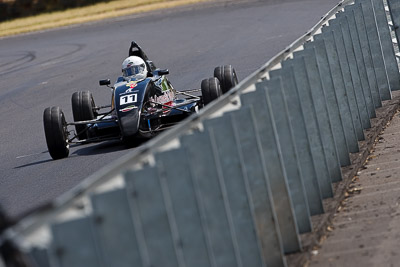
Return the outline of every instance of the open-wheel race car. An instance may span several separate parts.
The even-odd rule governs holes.
[[[112,91],[111,104],[103,106],[96,106],[92,94],[88,91],[75,92],[72,96],[72,109],[74,122],[67,122],[63,112],[60,107],[49,107],[44,110],[43,116],[45,136],[49,153],[54,160],[68,157],[70,144],[79,144],[97,142],[115,139],[120,139],[128,143],[138,139],[149,138],[161,131],[171,127],[228,91],[238,83],[238,79],[235,70],[231,65],[219,66],[214,69],[214,77],[202,80],[200,89],[176,91],[166,76],[170,72],[166,69],[159,69],[148,58],[140,46],[132,41],[129,51],[129,56],[122,64],[122,75],[112,87],[109,79],[99,81],[100,86],[110,87]],[[199,97],[197,92],[202,92]]]

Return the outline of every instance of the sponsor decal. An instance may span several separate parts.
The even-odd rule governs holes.
[[[162,105],[166,105],[162,107],[163,111],[164,114],[169,112],[170,110],[171,112],[171,109],[165,106],[167,106],[171,107],[175,106],[175,103],[172,101],[170,101],[165,103]]]
[[[172,107],[172,106],[176,106],[175,105],[173,101],[169,101],[169,102],[164,103],[164,105]]]
[[[128,93],[132,93],[134,88],[137,86],[137,81],[129,81],[131,82],[127,82],[126,85],[128,87],[129,87],[124,93],[120,93],[120,95],[126,94]]]
[[[164,92],[168,90],[173,89],[170,85],[167,79],[163,76],[163,77],[159,79],[155,82],[156,86],[157,86],[162,90],[160,91]]]
[[[160,96],[154,96],[150,98],[150,101],[160,103],[162,104],[167,103],[173,101],[174,97],[174,95],[172,91],[169,91]]]
[[[131,81],[127,83],[126,85],[128,88],[129,86],[131,90],[132,89],[136,87],[137,85],[137,81]]]
[[[122,109],[118,110],[121,112],[127,112],[133,110],[133,109],[137,109],[137,106],[130,106],[126,107]]]
[[[130,88],[128,89],[124,92],[119,94],[119,95],[123,95],[137,92],[139,91],[137,90],[134,91]]]

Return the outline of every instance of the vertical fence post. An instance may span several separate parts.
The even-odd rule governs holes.
[[[282,81],[282,87],[286,104],[287,102],[288,114],[295,139],[296,150],[298,153],[298,159],[301,167],[302,177],[304,184],[311,216],[312,215],[320,214],[324,212],[320,187],[318,180],[320,176],[317,173],[315,165],[318,164],[319,160],[313,157],[305,122],[305,118],[302,111],[300,99],[293,75],[293,69],[279,69],[270,72],[270,78],[280,77]]]
[[[260,156],[259,145],[256,131],[254,129],[251,110],[248,108],[244,108],[237,111],[230,112],[221,117],[204,121],[205,131],[209,134],[214,155],[218,166],[220,166],[220,173],[223,178],[229,202],[230,212],[241,258],[241,262],[254,266],[262,266],[260,239],[256,235],[256,227],[252,205],[252,201],[249,183],[247,176],[247,168],[251,170],[249,175],[253,179],[266,181],[267,177]],[[230,118],[234,118],[246,131],[236,131],[234,123]],[[243,117],[247,118],[244,121]]]
[[[270,73],[270,78],[281,78],[282,82],[282,87],[284,91],[287,105],[289,113],[288,114],[293,122],[293,131],[295,143],[298,148],[302,148],[301,142],[305,142],[310,154],[310,158],[303,155],[299,154],[299,161],[301,165],[303,173],[308,164],[313,169],[317,176],[317,183],[314,190],[319,190],[314,194],[310,194],[309,190],[315,187],[307,188],[313,185],[310,180],[313,176],[303,177],[308,198],[318,195],[320,199],[332,196],[332,188],[327,169],[320,166],[325,166],[325,156],[317,149],[316,140],[318,138],[316,129],[312,128],[313,123],[312,121],[315,117],[314,110],[307,107],[302,102],[304,96],[301,95],[302,91],[297,86],[292,66],[286,66],[281,69],[272,71]],[[323,212],[323,208],[322,203],[310,203],[316,200],[309,199],[309,206],[310,205],[318,204],[318,210],[311,211],[312,215],[316,211]],[[302,132],[305,134],[305,140],[302,140]],[[303,127],[304,131],[301,131],[299,127]],[[301,119],[297,117],[301,115]],[[296,107],[299,110],[295,110]]]
[[[382,107],[382,102],[380,90],[378,85],[377,74],[378,70],[375,69],[371,50],[367,32],[363,14],[361,4],[355,4],[350,6],[346,6],[345,9],[350,11],[353,13],[349,13],[349,17],[353,17],[355,21],[359,39],[360,39],[360,44],[365,65],[367,73],[368,81],[370,86],[374,104],[375,108]]]
[[[359,35],[357,29],[356,22],[352,10],[346,9],[346,7],[344,12],[337,15],[338,18],[346,17],[347,18],[350,35],[351,39],[351,43],[353,44],[354,53],[358,68],[360,77],[361,86],[364,93],[365,100],[366,104],[368,110],[369,118],[375,118],[376,116],[375,108],[372,95],[372,90],[368,81],[368,76],[366,68],[366,64],[363,57],[360,42]]]
[[[175,233],[171,230],[171,223],[161,186],[158,172],[156,168],[150,167],[145,167],[144,169],[136,171],[129,171],[125,173],[125,182],[128,195],[128,199],[134,224],[136,235],[137,235],[143,266],[182,266],[181,261],[180,252],[181,248],[175,245],[178,238]]]
[[[305,44],[305,49],[309,49],[314,48],[323,90],[326,98],[327,107],[329,115],[330,122],[332,126],[332,131],[334,136],[334,140],[337,148],[340,164],[342,166],[347,166],[351,164],[350,159],[343,123],[341,116],[338,100],[336,95],[327,53],[327,49],[323,38],[317,39],[314,38],[314,42],[309,42]]]
[[[268,106],[271,115],[275,123],[281,147],[283,162],[287,173],[289,190],[294,204],[294,210],[300,233],[309,232],[312,230],[308,204],[305,194],[305,186],[302,179],[297,153],[294,143],[292,130],[289,123],[287,108],[283,99],[281,79],[279,78],[275,78],[268,81],[264,81]]]
[[[118,265],[116,266],[126,267],[134,265],[142,265],[141,258],[139,252],[139,248],[129,207],[127,194],[125,189],[119,189],[92,195],[90,199],[93,207],[94,227],[97,239],[101,246],[105,263],[107,266]]]
[[[31,248],[28,254],[31,259],[32,263],[33,266],[36,267],[36,266],[43,267],[54,267],[52,266],[51,266],[49,258],[49,252],[47,248],[42,248],[35,247]],[[5,263],[3,263],[1,256],[0,258],[0,267],[6,267]]]
[[[316,164],[317,172],[319,176],[319,181],[322,197],[325,198],[332,197],[333,193],[331,183],[332,183],[327,165],[327,159],[322,144],[321,133],[319,127],[314,104],[312,99],[309,80],[306,72],[306,68],[304,58],[296,58],[287,60],[282,63],[284,69],[285,68],[292,67],[297,88],[299,92],[300,99],[303,112],[307,114],[306,125],[311,147],[311,150],[314,158],[319,159],[318,164]]]
[[[257,124],[257,128],[266,168],[271,188],[273,201],[282,238],[284,250],[287,253],[297,251],[301,249],[301,245],[299,237],[296,218],[294,215],[293,206],[294,204],[291,198],[288,188],[288,178],[283,163],[282,154],[275,123],[272,120],[269,110],[264,86],[256,85],[260,88],[254,92],[244,94],[240,96],[241,102],[243,106],[252,106],[254,110],[258,110],[254,114]]]
[[[204,218],[205,224],[209,232],[209,237],[216,266],[237,266],[241,261],[236,237],[229,206],[225,184],[220,172],[220,167],[216,162],[215,157],[208,133],[204,132],[196,132],[195,134],[182,136],[180,139],[182,146],[186,149],[188,158],[190,159],[189,164],[194,183],[199,198],[199,206]]]
[[[320,133],[322,145],[325,153],[328,172],[332,182],[336,182],[342,180],[341,170],[338,156],[329,116],[326,99],[322,86],[320,73],[318,68],[315,48],[306,48],[299,52],[294,52],[294,58],[299,57],[303,57],[305,61],[306,70],[309,81],[311,95],[315,110],[315,113]]]
[[[364,140],[365,138],[363,131],[363,129],[367,129],[371,127],[370,120],[370,116],[367,108],[366,101],[366,97],[364,94],[360,77],[360,74],[355,55],[353,41],[350,34],[349,25],[347,18],[343,13],[339,13],[334,21],[336,25],[338,25],[342,32],[343,42],[344,42],[345,52],[347,56],[351,78],[353,87],[351,91],[354,95],[357,109],[354,109],[354,112],[358,110],[359,118],[361,123],[361,127],[358,134],[358,140]]]
[[[204,126],[214,138],[218,148],[218,153],[224,174],[227,180],[237,179],[243,180],[246,191],[243,195],[247,195],[251,211],[251,215],[257,234],[260,243],[257,249],[251,246],[243,249],[242,253],[249,254],[245,257],[253,258],[244,263],[258,266],[255,262],[256,258],[253,254],[260,250],[266,266],[285,266],[285,262],[279,226],[273,204],[272,194],[263,156],[258,134],[256,127],[256,123],[252,120],[253,115],[251,108],[245,108],[238,112],[230,112],[221,117],[204,121]],[[253,231],[253,228],[245,229],[246,225],[241,225],[239,231]],[[247,131],[242,131],[244,127]],[[239,208],[237,212],[241,212]]]
[[[92,215],[87,217],[79,218],[60,223],[53,224],[51,227],[52,235],[53,239],[50,251],[50,260],[52,265],[66,266],[87,267],[103,266],[102,264],[103,260],[95,239],[93,229],[93,219]]]
[[[339,107],[341,117],[344,131],[349,152],[354,153],[359,151],[359,149],[354,126],[349,105],[347,94],[343,80],[343,76],[336,45],[333,31],[325,31],[323,34],[313,37],[317,39],[323,38],[324,40],[330,68],[336,96]]]
[[[344,84],[345,96],[347,104],[350,112],[349,114],[353,124],[355,135],[351,138],[355,138],[352,143],[354,144],[354,149],[349,152],[359,152],[357,141],[364,139],[363,128],[361,122],[359,111],[355,95],[353,81],[350,70],[350,66],[347,54],[346,53],[341,26],[340,23],[334,20],[329,20],[329,27],[324,27],[322,30],[324,33],[328,31],[332,32],[334,36],[340,67],[342,71],[342,77]]]
[[[177,230],[180,238],[178,244],[182,247],[183,255],[186,266],[200,267],[205,266],[212,266],[214,262],[213,252],[209,243],[208,232],[203,218],[200,211],[198,201],[198,196],[195,189],[192,175],[189,166],[189,161],[185,149],[180,148],[169,151],[157,153],[155,156],[156,161],[156,165],[159,171],[162,183],[169,196],[171,204],[171,216],[174,216]]]
[[[376,23],[381,44],[388,77],[391,91],[400,90],[400,75],[398,66],[395,54],[392,40],[389,27],[387,18],[383,2],[383,0],[371,0],[376,20]]]
[[[392,98],[391,89],[388,80],[387,72],[385,64],[381,45],[376,23],[374,14],[371,2],[367,0],[367,1],[360,1],[365,27],[367,31],[368,40],[370,47],[372,58],[379,90],[381,98],[381,100],[388,100]]]

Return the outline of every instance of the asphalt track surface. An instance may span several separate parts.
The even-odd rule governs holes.
[[[223,3],[219,2],[171,11],[161,11],[138,15],[20,36],[0,39],[0,202],[8,215],[14,218],[21,216],[63,193],[100,168],[129,151],[119,142],[108,142],[72,147],[69,158],[53,161],[47,152],[42,121],[43,111],[47,106],[61,106],[68,121],[72,121],[71,96],[75,91],[91,90],[98,105],[110,104],[110,89],[97,86],[100,79],[109,78],[113,81],[119,76],[122,61],[127,55],[131,40],[137,41],[159,68],[169,68],[171,81],[177,90],[199,88],[201,80],[212,76],[214,67],[225,64],[231,64],[236,68],[239,78],[247,76],[313,26],[339,0],[253,1]]]

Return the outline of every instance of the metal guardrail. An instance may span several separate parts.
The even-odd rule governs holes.
[[[400,77],[385,10],[382,0],[340,2],[308,32],[217,101],[190,118],[86,179],[76,188],[59,198],[42,210],[24,219],[2,236],[2,240],[11,239],[25,249],[33,262],[40,266],[252,266],[286,266],[285,254],[301,250],[300,234],[312,231],[311,216],[324,213],[322,200],[333,196],[332,183],[342,180],[341,167],[350,165],[349,153],[359,152],[358,141],[365,139],[363,130],[371,127],[370,119],[375,117],[375,109],[382,106],[382,100],[391,99],[391,90],[400,90]],[[394,28],[398,34],[400,7],[398,1],[388,0]]]

